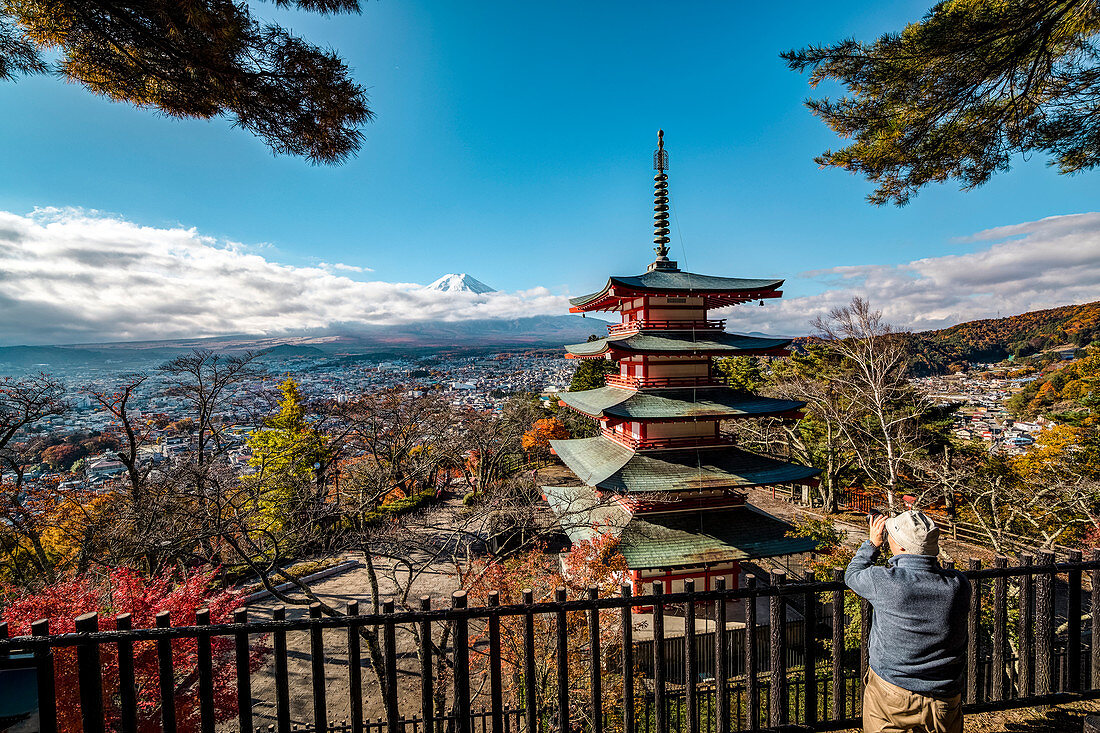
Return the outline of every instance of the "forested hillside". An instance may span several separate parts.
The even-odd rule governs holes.
[[[1010,356],[1027,356],[1047,348],[1063,344],[1086,345],[1100,338],[1100,301],[1035,311],[1009,317],[966,322],[946,329],[913,333],[907,337],[912,340],[912,373],[919,375],[944,373],[967,362],[984,362],[1001,360]]]

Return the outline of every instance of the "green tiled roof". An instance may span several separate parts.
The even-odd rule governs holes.
[[[736,508],[677,514],[636,515],[621,533],[619,548],[631,569],[656,568],[772,557],[814,551],[818,544],[811,538],[792,538],[784,536],[793,526],[747,504]]]
[[[704,275],[686,272],[654,270],[637,276],[612,276],[602,290],[594,293],[570,299],[570,303],[575,306],[582,306],[599,298],[613,285],[619,285],[627,288],[658,293],[664,291],[669,292],[728,293],[751,292],[776,289],[783,284],[784,280],[735,278]]]
[[[592,540],[597,532],[618,536],[621,540],[619,548],[631,569],[663,568],[764,558],[813,551],[817,542],[808,538],[790,538],[785,536],[791,525],[752,506],[703,511],[694,510],[680,513],[631,515],[616,503],[598,498],[589,486],[541,487],[550,505],[572,543]]]
[[[722,418],[755,417],[778,414],[802,408],[805,402],[760,397],[726,387],[671,389],[655,391],[636,391],[614,387],[604,387],[589,390],[559,394],[559,398],[569,406],[585,414],[597,417],[602,416],[640,421],[676,418]]]
[[[582,482],[591,486],[622,493],[670,492],[727,487],[731,488],[796,482],[811,478],[820,473],[817,469],[758,455],[730,446],[638,453],[603,436],[590,438],[550,441],[554,451]]]
[[[658,331],[645,331],[619,336],[611,336],[589,342],[565,346],[569,353],[579,356],[594,356],[602,354],[613,348],[625,352],[686,354],[701,353],[724,355],[757,352],[784,347],[791,343],[791,339],[755,337],[707,330],[691,331],[662,330]]]

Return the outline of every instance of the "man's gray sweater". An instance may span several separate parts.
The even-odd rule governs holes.
[[[962,691],[967,637],[967,613],[972,591],[969,581],[959,572],[942,568],[933,556],[903,554],[889,558],[886,567],[874,565],[880,550],[865,540],[846,569],[845,581],[849,588],[872,604],[874,611],[869,641],[869,665],[882,679],[909,691],[931,696],[952,696]]]

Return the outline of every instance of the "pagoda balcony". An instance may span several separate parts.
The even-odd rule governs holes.
[[[633,320],[621,323],[608,325],[609,335],[615,335],[648,329],[659,330],[725,330],[726,319],[682,320],[657,320],[646,319],[642,320]]]
[[[720,435],[661,437],[640,438],[615,432],[609,429],[602,429],[601,434],[625,447],[635,450],[681,449],[701,447],[731,446],[736,445],[735,437],[728,435]]]
[[[628,389],[649,388],[717,387],[727,386],[727,382],[719,376],[709,375],[662,377],[651,376],[647,377],[629,376],[623,376],[619,374],[606,375],[605,381],[606,385]]]

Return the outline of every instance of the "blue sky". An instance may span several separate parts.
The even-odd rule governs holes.
[[[693,271],[745,276],[785,276],[794,299],[858,288],[870,272],[909,272],[916,260],[982,254],[996,243],[968,237],[985,230],[1096,210],[1098,174],[1061,177],[1037,156],[971,193],[949,184],[924,191],[906,208],[874,208],[864,201],[872,185],[841,171],[818,169],[812,157],[838,141],[801,103],[811,92],[804,77],[787,70],[777,53],[793,47],[852,36],[866,40],[921,16],[929,2],[874,2],[754,4],[707,2],[430,3],[412,0],[365,2],[362,15],[326,18],[259,7],[311,40],[340,50],[369,92],[377,120],[367,126],[360,155],[340,167],[315,167],[297,158],[272,156],[262,142],[222,121],[177,121],[93,96],[79,87],[43,77],[0,85],[0,138],[5,144],[0,176],[0,210],[27,226],[33,209],[59,208],[67,225],[103,218],[142,230],[186,231],[217,248],[233,242],[273,266],[312,269],[337,262],[371,271],[338,270],[339,277],[361,282],[426,283],[447,272],[468,272],[499,290],[577,294],[597,288],[609,273],[635,274],[651,260],[652,152],[657,128],[665,128],[675,220],[672,255]],[[942,313],[942,323],[996,309],[1023,310],[1081,296],[1075,291],[1012,300],[1006,291],[979,305]],[[1074,241],[1092,247],[1097,239],[1090,220]],[[39,213],[36,249],[51,236]],[[843,276],[837,267],[880,268]],[[772,328],[797,329],[791,314]],[[34,340],[9,330],[0,341]],[[195,331],[209,332],[212,326],[195,321]],[[930,288],[958,285],[932,279]]]

